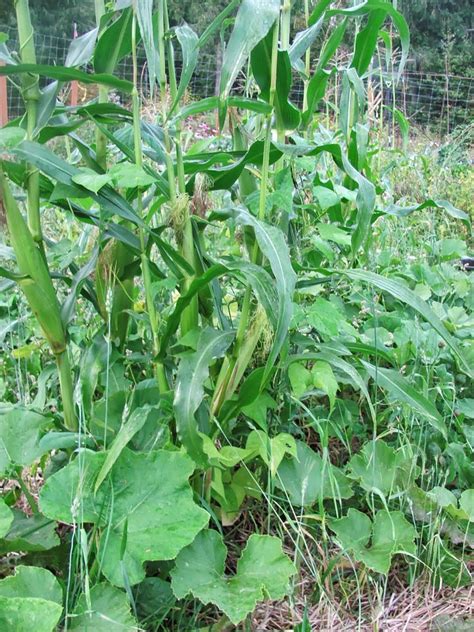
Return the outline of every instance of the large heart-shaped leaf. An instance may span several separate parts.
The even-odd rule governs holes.
[[[349,464],[349,469],[353,478],[359,481],[360,485],[367,491],[380,493],[385,495],[394,492],[399,484],[406,486],[410,476],[410,468],[418,469],[413,464],[413,459],[407,456],[400,451],[396,451],[382,440],[377,440],[365,444],[360,453],[353,456]]]
[[[277,472],[276,484],[288,497],[291,503],[298,506],[309,506],[321,498],[350,498],[353,493],[348,478],[336,467],[332,465],[329,461],[325,462],[321,457],[303,442],[297,440],[296,445],[297,456],[290,458],[284,458]]]
[[[42,568],[18,566],[15,574],[0,581],[0,629],[18,632],[52,632],[59,621],[62,611],[62,590],[54,575],[47,570]]]
[[[82,451],[74,461],[47,480],[40,494],[40,505],[44,514],[49,517],[69,524],[92,523],[104,528],[100,540],[98,555],[104,575],[114,584],[119,586],[136,584],[144,578],[143,563],[147,560],[172,560],[182,548],[190,543],[201,529],[207,524],[209,514],[194,503],[188,480],[194,469],[194,465],[190,458],[183,454],[161,450],[148,453],[136,453],[124,448],[98,492],[94,495],[95,481],[107,457],[107,452],[96,453],[86,450]]]
[[[184,598],[189,592],[203,602],[216,604],[236,626],[254,609],[257,603],[267,597],[271,599],[280,599],[287,594],[289,578],[296,573],[295,567],[282,550],[281,541],[276,537],[256,535],[251,535],[238,562],[236,575],[227,578],[224,573],[227,550],[219,534],[212,530],[204,530],[198,535],[193,543],[179,554],[175,567],[171,573],[173,591],[178,598]]]
[[[121,632],[131,632],[139,629],[135,620],[130,611],[130,605],[126,593],[106,583],[101,583],[92,587],[87,599],[85,594],[80,595],[67,629],[81,631],[89,630],[96,632],[113,632],[117,630]]]
[[[42,432],[51,422],[50,418],[28,409],[17,406],[8,406],[0,409],[0,475],[5,476],[11,467],[30,465],[45,452],[39,445]]]
[[[356,559],[377,572],[385,574],[389,571],[393,554],[400,553],[415,554],[416,548],[414,542],[417,533],[415,529],[405,518],[402,512],[397,511],[389,512],[383,509],[377,513],[373,524],[369,517],[356,509],[350,508],[346,517],[328,520],[329,526],[336,534],[338,540],[343,548],[347,551],[351,551]],[[371,547],[368,546],[371,539]]]

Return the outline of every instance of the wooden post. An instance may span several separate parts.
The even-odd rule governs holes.
[[[78,82],[74,79],[71,83],[70,105],[74,107],[76,107],[78,103]],[[77,39],[77,25],[78,24],[74,23],[73,32],[73,39]]]
[[[5,126],[8,122],[9,118],[8,113],[8,101],[7,84],[7,80],[6,76],[0,76],[0,127]],[[0,65],[4,65],[4,62],[0,60]]]

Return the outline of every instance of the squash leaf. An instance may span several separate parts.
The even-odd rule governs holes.
[[[172,588],[178,600],[191,593],[205,604],[212,603],[218,606],[228,617],[236,625],[254,610],[257,603],[267,597],[271,599],[280,599],[287,594],[289,578],[297,572],[294,565],[282,551],[281,541],[275,537],[253,534],[248,540],[245,548],[238,562],[236,575],[227,578],[224,573],[227,550],[219,534],[212,530],[204,530],[196,538],[194,542],[180,553],[176,561],[176,565],[172,572]]]
[[[190,458],[180,453],[160,450],[147,453],[133,452],[125,448],[115,462],[97,494],[93,492],[96,479],[107,457],[107,452],[94,453],[87,450],[82,451],[74,461],[49,478],[41,491],[40,504],[43,513],[50,518],[70,524],[91,523],[104,528],[100,539],[98,555],[103,573],[112,584],[119,586],[138,584],[145,576],[143,563],[148,560],[172,560],[183,547],[189,544],[208,521],[208,514],[194,503],[188,480],[194,469],[194,465]]]
[[[52,632],[59,621],[62,611],[62,591],[59,583],[52,573],[45,569],[36,567],[18,566],[14,575],[7,577],[0,582],[0,630],[15,630],[15,632]]]
[[[415,529],[405,518],[402,512],[397,511],[389,512],[385,510],[378,511],[373,524],[369,517],[356,509],[350,508],[346,517],[339,519],[332,519],[328,521],[329,526],[336,534],[338,541],[345,550],[352,552],[356,560],[362,562],[369,568],[380,573],[387,574],[390,568],[393,555],[397,553],[404,553],[415,554],[416,549],[414,541],[417,534]],[[367,546],[371,540],[371,547]]]

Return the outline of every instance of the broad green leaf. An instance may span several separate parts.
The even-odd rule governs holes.
[[[14,515],[12,511],[2,498],[0,498],[0,538],[4,538],[9,531],[13,521]]]
[[[456,496],[449,490],[445,488],[436,486],[427,493],[428,497],[433,499],[440,507],[445,508],[451,506],[457,509],[458,502]]]
[[[474,489],[470,489],[464,491],[461,495],[459,502],[460,509],[464,511],[467,516],[467,518],[470,522],[474,522]]]
[[[122,451],[136,434],[141,430],[147,420],[149,415],[154,410],[149,406],[136,408],[121,427],[118,432],[110,448],[107,452],[107,456],[98,474],[94,488],[94,493],[96,493],[120,455]]]
[[[324,224],[322,223],[317,225],[318,231],[322,238],[328,241],[331,241],[339,245],[344,246],[350,246],[351,242],[351,238],[349,234],[340,228],[332,224]]]
[[[145,575],[143,563],[148,560],[172,560],[182,548],[188,545],[208,522],[209,514],[194,503],[193,496],[188,480],[194,469],[194,463],[184,454],[162,450],[145,453],[135,453],[125,448],[114,464],[105,482],[95,495],[93,490],[96,478],[107,457],[107,452],[95,453],[87,450],[81,451],[74,461],[48,478],[40,494],[40,506],[44,514],[53,519],[70,524],[92,523],[101,528],[98,555],[103,575],[116,586],[133,585],[142,581]]]
[[[107,184],[111,183],[111,177],[107,174],[102,174],[95,172],[90,169],[83,168],[80,173],[75,175],[71,178],[73,182],[97,194],[100,189]]]
[[[67,67],[81,66],[89,62],[93,55],[98,33],[98,28],[95,28],[90,31],[72,40],[72,41],[69,47],[64,65]]]
[[[267,418],[268,409],[273,410],[277,407],[277,404],[267,391],[265,391],[256,395],[255,399],[248,404],[241,406],[242,413],[254,421],[261,429],[266,431],[268,429]],[[242,393],[242,387],[239,396],[239,400]],[[257,394],[258,390],[259,385],[257,385]]]
[[[139,630],[137,623],[131,613],[129,601],[125,592],[107,583],[100,583],[92,587],[88,596],[82,593],[69,620],[68,629],[77,631],[104,632],[114,632],[120,630],[120,632],[134,632]]]
[[[333,409],[336,395],[339,386],[329,363],[324,361],[316,361],[311,370],[312,378],[314,387],[318,388],[328,395],[331,410]]]
[[[320,455],[315,452],[303,442],[297,440],[296,445],[297,457],[285,458],[278,469],[275,483],[288,497],[291,503],[298,506],[308,506],[320,499],[329,498],[350,498],[353,494],[349,479],[337,468],[328,461],[322,459]]]
[[[151,185],[155,180],[155,178],[133,163],[123,162],[114,165],[109,171],[108,174],[115,183],[118,188],[133,188]]]
[[[21,143],[26,137],[26,131],[21,127],[2,127],[0,130],[0,151],[7,151],[11,149]]]
[[[407,485],[410,475],[410,460],[400,451],[396,451],[382,440],[376,440],[365,444],[360,453],[353,456],[349,464],[351,475],[366,491],[379,493],[386,495],[393,493],[399,488]]]
[[[366,72],[373,58],[379,36],[379,31],[385,20],[386,16],[386,12],[382,10],[375,10],[368,15],[367,25],[358,32],[356,37],[354,54],[352,59],[351,64],[357,71],[360,77]]]
[[[234,81],[253,48],[265,37],[279,16],[280,0],[242,0],[237,15],[232,33],[224,54],[222,65],[219,91],[221,99],[226,99]]]
[[[16,571],[14,575],[6,577],[0,581],[0,596],[5,597],[17,597],[35,599],[35,598],[42,599],[58,604],[62,604],[62,590],[59,583],[52,573],[45,569],[19,565],[16,567]]]
[[[18,632],[51,632],[55,630],[62,613],[62,591],[58,581],[47,569],[23,566],[17,566],[15,574],[0,581],[0,629]]]
[[[264,141],[255,141],[246,152],[244,151],[225,152],[219,151],[210,152],[205,154],[187,154],[184,159],[184,164],[185,172],[189,174],[204,173],[211,179],[210,190],[218,190],[229,189],[237,180],[247,164],[261,165],[263,160]],[[282,151],[272,144],[270,148],[269,164],[274,164],[282,155]],[[191,178],[186,189],[192,193],[195,179]],[[217,163],[224,166],[213,167]]]
[[[472,368],[467,358],[455,339],[447,330],[439,318],[427,303],[421,299],[413,292],[398,280],[387,278],[372,272],[360,269],[353,269],[342,272],[348,277],[357,280],[373,285],[379,289],[387,292],[402,302],[407,304],[420,314],[437,332],[446,342],[450,347],[462,365],[465,372],[469,375],[473,374]]]
[[[288,375],[293,393],[294,393],[295,397],[299,398],[311,388],[313,384],[313,378],[310,370],[300,363],[293,362],[289,367],[288,371]]]
[[[447,430],[445,422],[434,404],[426,398],[414,387],[397,370],[377,367],[361,360],[364,367],[375,382],[383,388],[387,390],[398,400],[409,405],[414,410],[428,419],[431,424],[447,438]]]
[[[283,552],[281,541],[275,537],[258,535],[254,534],[250,536],[238,562],[236,574],[229,578],[224,575],[227,550],[219,534],[212,530],[204,530],[198,535],[193,543],[181,552],[177,558],[175,567],[171,572],[173,590],[177,598],[181,599],[190,593],[204,603],[213,603],[227,615],[234,625],[238,625],[245,617],[253,611],[258,602],[266,598],[281,599],[288,593],[289,580],[296,572],[294,565]]]
[[[334,206],[340,204],[340,198],[338,194],[330,188],[321,186],[317,186],[313,188],[313,194],[315,197],[322,210],[325,211]]]
[[[279,50],[277,54],[277,73],[276,92],[271,96],[271,76],[273,32],[269,33],[253,50],[251,56],[252,73],[260,89],[260,97],[270,103],[272,97],[277,124],[280,129],[293,130],[297,128],[300,121],[300,111],[288,100],[292,85],[292,70],[288,51]]]
[[[84,193],[82,189],[74,184],[72,178],[81,173],[80,169],[55,155],[51,150],[44,146],[34,142],[24,141],[14,150],[15,154],[19,156],[24,160],[33,165],[43,172],[49,177],[58,182],[76,189],[79,194],[79,198]],[[90,196],[101,205],[102,209],[112,215],[116,215],[137,225],[144,226],[143,221],[139,218],[131,205],[115,191],[112,187],[105,186],[96,194]]]
[[[304,30],[297,33],[288,51],[291,64],[294,69],[299,69],[300,65],[298,63],[302,57],[318,36],[322,26],[323,22],[321,19],[316,22]]]
[[[51,419],[31,410],[17,406],[6,406],[0,409],[0,475],[6,476],[12,467],[30,465],[44,453],[39,444],[42,432],[51,424]]]
[[[262,379],[262,387],[264,386],[274,366],[286,338],[293,311],[293,297],[296,281],[296,276],[292,266],[288,247],[282,231],[277,228],[257,219],[244,209],[236,209],[234,214],[237,223],[252,227],[261,252],[268,261],[275,278],[278,297],[278,312],[273,344],[270,351]]]
[[[184,95],[186,89],[189,84],[198,60],[198,37],[191,27],[185,24],[183,26],[175,27],[174,31],[181,47],[182,53],[182,70],[176,96],[170,109],[170,114],[172,113]]]
[[[16,551],[33,552],[47,551],[60,544],[59,538],[55,530],[56,526],[55,522],[39,514],[33,514],[30,518],[18,509],[12,509],[13,521],[8,531],[0,541],[0,554],[3,554]]]
[[[259,454],[265,464],[269,467],[271,475],[274,477],[279,467],[282,460],[286,454],[292,457],[297,457],[295,438],[287,433],[280,433],[274,437],[270,437],[262,430],[254,430],[248,436],[246,444],[246,450],[252,450],[254,453]]]
[[[212,361],[223,356],[233,340],[235,333],[231,331],[218,331],[207,327],[201,333],[196,351],[183,357],[178,368],[175,391],[174,405],[177,430],[182,443],[191,457],[200,465],[205,466],[206,459],[203,451],[202,440],[199,434],[195,413],[204,398],[204,384],[209,376],[209,366]]]
[[[211,438],[201,432],[200,434],[202,441],[203,449],[209,460],[209,462],[212,466],[217,467],[232,468],[240,462],[254,454],[254,450],[248,447],[242,448],[231,446],[224,446],[219,450],[215,445]]]
[[[307,360],[317,359],[310,371],[302,364],[292,361],[288,369],[288,373],[292,389],[296,397],[300,397],[305,393],[314,387],[321,390],[329,396],[331,410],[334,405],[336,393],[339,387],[330,364],[327,362],[319,359],[319,354],[312,354]],[[304,354],[299,358],[304,359]]]
[[[344,36],[347,24],[345,19],[340,25],[335,28],[324,45],[321,52],[316,69],[308,84],[307,93],[307,109],[303,114],[302,120],[305,127],[309,124],[318,103],[325,93],[327,83],[331,73],[325,70],[329,62],[336,52],[340,45]]]
[[[10,630],[16,632],[31,632],[32,629],[36,632],[52,632],[57,629],[56,627],[60,619],[62,611],[62,606],[58,604],[44,599],[38,598],[5,597],[0,595],[0,628],[3,630]]]
[[[379,11],[384,12],[385,15],[389,15],[398,31],[400,38],[402,52],[398,68],[398,76],[400,77],[408,58],[410,42],[410,34],[408,25],[405,19],[401,13],[395,9],[393,5],[385,0],[366,0],[366,1],[347,9],[332,9],[327,12],[327,16],[331,17],[335,15],[344,15],[357,17]]]
[[[127,9],[121,12],[119,17],[102,31],[96,45],[94,55],[94,68],[96,73],[114,73],[118,62],[131,52],[132,13],[131,9]]]
[[[348,362],[327,350],[323,350],[321,353],[317,354],[320,358],[329,362],[331,366],[348,376],[365,397],[373,420],[375,421],[376,417],[376,413],[369,393],[365,381],[354,367]]]
[[[86,84],[99,84],[114,88],[122,92],[131,93],[134,85],[128,80],[121,79],[110,74],[100,73],[88,73],[74,68],[70,68],[63,66],[59,66],[35,64],[18,64],[10,65],[0,66],[0,75],[12,76],[18,74],[27,74],[32,73],[60,81],[64,82],[77,81]]]
[[[397,553],[406,553],[414,555],[416,550],[414,540],[417,534],[415,529],[405,518],[402,512],[397,511],[389,512],[385,510],[378,511],[373,524],[368,516],[355,509],[351,508],[346,516],[340,519],[329,519],[328,524],[335,533],[339,542],[344,549],[353,553],[355,559],[363,563],[368,567],[379,573],[387,574],[390,568],[393,555]],[[371,538],[371,548],[367,547]]]

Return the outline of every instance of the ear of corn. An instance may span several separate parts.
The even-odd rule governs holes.
[[[36,244],[12,194],[4,174],[0,169],[0,199],[3,204],[12,247],[15,253],[19,271],[23,278],[19,282],[31,309],[46,338],[57,361],[63,405],[65,426],[72,431],[76,428],[76,423],[73,400],[73,391],[69,361],[67,351],[66,332],[60,314],[60,307],[45,259]]]
[[[0,170],[0,193],[5,209],[6,218],[12,246],[15,252],[18,266],[20,273],[28,278],[19,281],[30,306],[38,321],[55,355],[63,352],[66,348],[66,338],[65,331],[60,314],[60,308],[52,281],[45,261],[34,241],[24,219],[12,194],[4,174]]]

